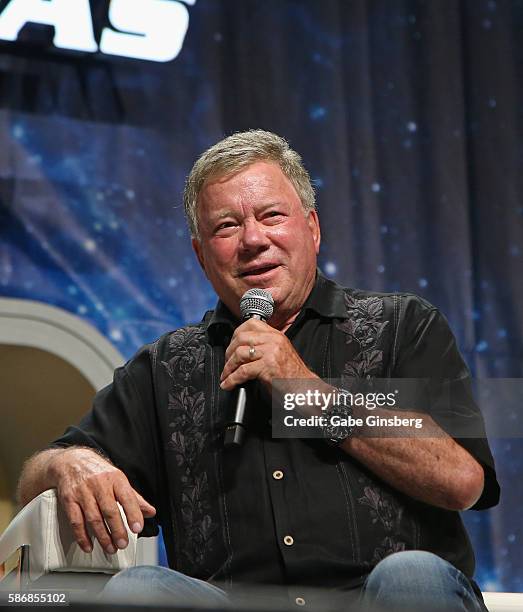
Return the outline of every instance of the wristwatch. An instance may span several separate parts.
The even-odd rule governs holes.
[[[353,414],[353,407],[348,401],[342,404],[338,403],[333,405],[326,410],[323,415],[327,423],[322,428],[324,437],[327,443],[332,446],[339,446],[342,442],[353,434],[355,427],[349,423]],[[343,389],[337,389],[339,396],[351,397],[350,393]]]

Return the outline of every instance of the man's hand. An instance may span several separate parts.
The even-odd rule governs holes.
[[[135,534],[143,530],[143,519],[155,516],[156,510],[138,492],[133,489],[124,473],[94,451],[86,448],[71,448],[53,455],[48,464],[49,475],[56,486],[58,498],[71,524],[76,541],[85,552],[91,552],[92,548],[91,538],[88,533],[89,528],[107,553],[114,554],[116,550],[125,548],[128,543],[127,533],[116,502],[122,505],[130,528]]]
[[[226,390],[230,390],[250,380],[259,379],[270,392],[273,379],[304,379],[319,378],[304,363],[288,339],[285,334],[271,327],[266,323],[256,319],[250,319],[239,326],[235,331],[230,344],[225,353],[225,364],[221,377],[221,387]]]

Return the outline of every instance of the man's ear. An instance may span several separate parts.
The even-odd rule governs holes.
[[[192,246],[201,267],[205,274],[206,274],[205,264],[205,260],[203,254],[202,248],[200,242],[196,238],[192,238]]]
[[[318,255],[320,247],[321,239],[321,233],[319,219],[318,215],[316,210],[311,210],[308,215],[307,220],[313,239],[315,245],[316,255]]]

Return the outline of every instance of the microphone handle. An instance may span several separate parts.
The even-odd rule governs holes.
[[[245,437],[245,428],[244,423],[246,400],[246,390],[244,386],[240,386],[238,389],[235,411],[233,420],[227,426],[225,430],[224,441],[224,447],[238,447],[242,445]]]
[[[237,395],[234,416],[231,422],[228,423],[225,429],[224,438],[224,447],[239,447],[243,445],[245,434],[245,428],[244,424],[245,416],[245,410],[247,398],[246,390],[244,386],[240,386],[237,390]],[[265,318],[258,314],[254,314],[246,316],[245,320],[252,318],[265,321]]]

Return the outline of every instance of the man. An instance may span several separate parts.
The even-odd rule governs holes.
[[[170,566],[178,572],[160,569],[126,571],[110,582],[128,588],[130,579],[166,592],[191,591],[196,598],[219,602],[224,595],[213,586],[190,578],[216,582],[229,591],[238,583],[281,585],[294,606],[310,606],[319,602],[304,596],[304,585],[330,589],[325,599],[342,609],[355,600],[389,609],[484,610],[472,578],[475,561],[458,512],[468,508],[482,509],[497,504],[499,493],[493,460],[485,437],[455,439],[443,431],[441,414],[423,414],[425,436],[366,437],[347,430],[335,447],[322,439],[279,439],[271,437],[269,397],[274,379],[307,380],[322,386],[321,378],[430,378],[447,380],[455,422],[471,423],[483,432],[482,419],[467,389],[468,373],[445,321],[435,308],[413,295],[372,294],[339,287],[316,270],[320,231],[313,190],[299,156],[279,136],[259,130],[236,134],[214,145],[197,160],[188,178],[184,198],[195,254],[219,297],[218,306],[199,323],[165,335],[116,371],[113,384],[98,393],[91,412],[52,446],[28,461],[20,481],[20,498],[24,504],[44,489],[55,486],[81,548],[91,550],[88,525],[109,554],[128,543],[116,502],[121,502],[132,531],[149,535],[162,525]],[[239,384],[248,386],[248,434],[242,448],[224,449],[223,434]],[[253,319],[240,323],[239,301],[245,291],[256,286],[272,293],[275,311],[268,323]]]

